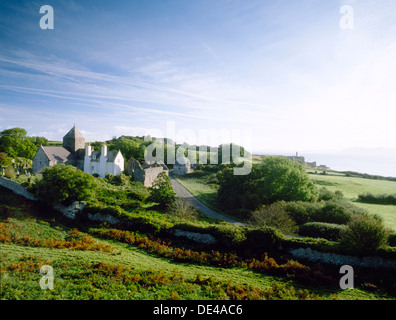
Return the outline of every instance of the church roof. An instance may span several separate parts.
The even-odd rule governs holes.
[[[77,129],[75,125],[69,130],[69,132],[62,138],[70,138],[68,139],[73,138],[73,139],[76,138],[81,138],[85,139],[81,132]]]
[[[50,161],[63,162],[70,160],[74,160],[74,158],[73,154],[63,147],[45,146],[41,147],[47,156]]]

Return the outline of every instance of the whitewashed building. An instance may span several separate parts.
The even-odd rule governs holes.
[[[96,174],[103,178],[107,173],[115,175],[121,174],[124,170],[124,159],[120,151],[108,151],[106,145],[101,145],[101,151],[92,151],[92,147],[89,145],[85,147],[84,168],[84,172],[92,174]]]

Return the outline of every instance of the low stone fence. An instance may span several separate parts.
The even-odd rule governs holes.
[[[321,252],[307,248],[295,248],[289,250],[289,253],[296,258],[305,259],[316,262],[321,262],[339,265],[346,265],[366,267],[378,269],[387,269],[396,270],[396,261],[379,257],[360,257],[337,254],[329,252]],[[196,242],[210,244],[216,243],[216,238],[211,235],[205,233],[193,232],[177,229],[173,233],[174,236],[187,238]],[[0,177],[0,186],[4,187],[28,199],[37,201],[38,199],[21,186],[19,183],[5,178]],[[77,215],[84,207],[87,203],[77,201],[68,207],[59,205],[54,206],[54,208],[70,219],[75,219]],[[88,214],[88,218],[92,221],[97,221],[106,222],[110,224],[116,224],[122,221],[115,217],[93,212]]]
[[[32,200],[37,201],[38,199],[33,195],[26,190],[23,186],[16,182],[12,180],[2,177],[0,177],[0,186],[1,186],[10,190],[17,194],[22,196],[30,200]]]
[[[329,252],[321,252],[314,250],[310,248],[297,248],[289,251],[292,255],[294,257],[302,259],[306,259],[313,262],[321,262],[328,263],[336,265],[348,265],[360,267],[366,267],[378,269],[389,269],[396,270],[396,261],[379,257],[370,256],[366,257],[361,257],[346,255],[337,254]]]

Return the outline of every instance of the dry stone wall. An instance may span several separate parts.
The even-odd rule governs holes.
[[[17,194],[22,196],[30,200],[34,200],[34,201],[38,200],[36,197],[29,192],[20,184],[12,180],[2,177],[0,177],[0,186],[1,186],[10,190]]]

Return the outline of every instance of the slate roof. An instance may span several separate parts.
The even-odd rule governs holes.
[[[116,157],[119,152],[120,151],[108,151],[107,154],[107,162],[114,162],[114,161]],[[99,162],[100,160],[101,155],[101,151],[93,151],[91,155],[92,156],[91,161],[95,161]]]
[[[72,160],[76,159],[75,158],[73,154],[63,147],[43,146],[41,147],[47,156],[50,161],[60,162],[64,162]]]
[[[81,132],[77,129],[75,125],[69,130],[69,132],[62,138],[83,138],[85,141],[85,139]]]

